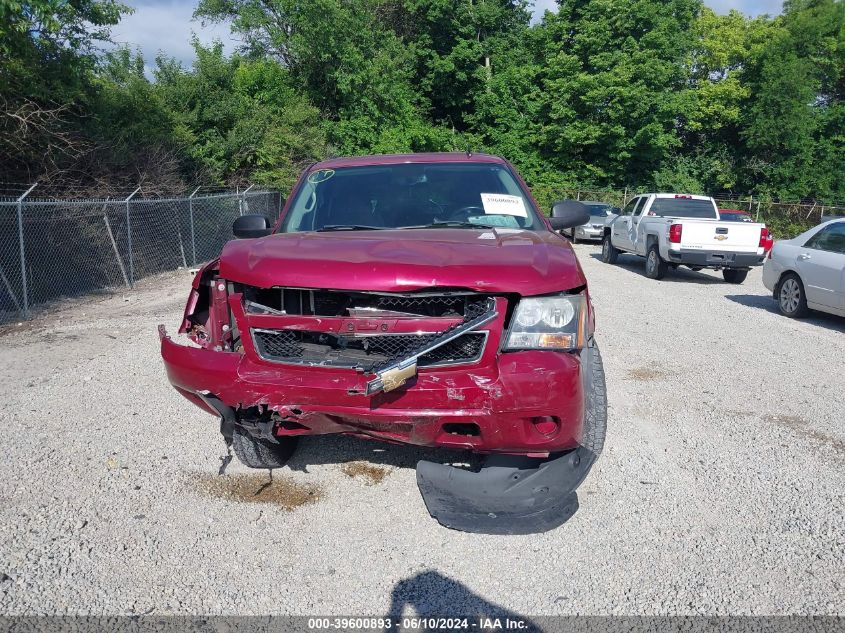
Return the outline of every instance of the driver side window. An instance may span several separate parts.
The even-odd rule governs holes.
[[[805,247],[820,250],[841,254],[845,254],[845,221],[827,226],[816,234],[806,242]]]
[[[647,197],[643,196],[638,199],[638,203],[633,213],[633,217],[637,217],[642,214],[642,212],[646,205]]]
[[[619,215],[627,216],[631,215],[635,207],[639,201],[639,198],[634,198],[625,205],[621,211]]]

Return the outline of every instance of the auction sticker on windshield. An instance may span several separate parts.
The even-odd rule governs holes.
[[[481,193],[482,204],[486,215],[504,215],[515,216],[527,218],[527,211],[523,199],[519,196],[503,194]]]

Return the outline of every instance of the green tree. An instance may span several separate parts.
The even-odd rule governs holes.
[[[79,122],[93,93],[92,78],[97,62],[97,46],[108,41],[110,29],[129,8],[115,0],[44,0],[26,1],[0,0],[0,160],[11,178],[29,179],[46,170],[57,170],[85,150],[86,142],[78,133]]]
[[[558,14],[546,14],[543,26],[545,37],[540,59],[544,66],[541,81],[547,100],[543,118],[544,126],[540,147],[543,155],[565,172],[584,183],[613,184],[623,183],[636,184],[647,182],[664,157],[679,147],[679,114],[683,111],[688,83],[687,59],[693,43],[692,26],[701,8],[701,0],[561,0]]]
[[[264,59],[248,60],[238,55],[226,58],[219,42],[207,48],[195,41],[196,61],[192,70],[186,70],[172,60],[158,59],[156,71],[156,91],[172,113],[174,134],[184,148],[187,170],[208,183],[235,185],[249,181],[286,189],[291,185],[303,166],[325,156],[325,143],[318,112],[293,86],[289,72],[276,61]]]
[[[741,136],[746,146],[744,177],[749,188],[781,198],[813,197],[823,199],[845,199],[845,188],[841,176],[845,161],[842,124],[845,119],[845,5],[835,0],[788,1],[784,6],[785,14],[777,21],[781,28],[768,41],[755,64],[748,70],[750,95],[743,108]]]

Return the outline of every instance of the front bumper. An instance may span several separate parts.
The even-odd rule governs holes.
[[[373,376],[348,369],[263,363],[240,353],[215,351],[177,344],[160,328],[161,352],[170,382],[184,396],[208,412],[218,414],[199,397],[211,394],[237,413],[245,408],[265,406],[285,422],[277,430],[278,436],[344,433],[422,446],[464,449],[487,453],[507,453],[539,456],[576,447],[581,436],[584,416],[584,393],[579,355],[546,351],[528,351],[500,354],[491,348],[479,364],[421,369],[415,380],[392,392],[366,395],[366,384]],[[558,430],[548,435],[541,433],[534,421],[543,417],[555,418]]]
[[[575,228],[575,236],[579,239],[599,240],[603,239],[604,229],[600,228],[580,226]]]
[[[739,253],[681,249],[681,250],[668,250],[668,262],[693,266],[728,268],[745,268],[762,265],[766,254],[748,253]]]

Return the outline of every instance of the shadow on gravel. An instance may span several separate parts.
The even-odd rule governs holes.
[[[708,284],[725,284],[724,279],[715,277],[699,272],[684,268],[672,269],[670,268],[666,275],[661,281],[677,283],[678,282]],[[640,257],[629,255],[621,255],[614,266],[638,273],[645,278],[645,259]],[[591,253],[590,256],[595,259],[601,261],[601,253]]]
[[[495,628],[506,629],[505,618],[513,622],[522,622],[521,631],[538,631],[539,627],[532,621],[500,605],[492,603],[474,593],[463,584],[436,571],[427,571],[396,583],[391,593],[391,604],[387,615],[395,619],[402,617],[408,606],[420,617],[448,615],[450,619],[462,617],[471,618],[467,628],[471,630],[481,626],[477,624],[480,618],[500,618],[501,626]],[[457,627],[431,627],[434,628],[462,628],[459,624]]]
[[[769,312],[789,321],[788,317],[781,315],[777,307],[775,300],[768,295],[744,295],[726,295],[726,299],[744,306],[763,310]],[[797,321],[814,325],[838,332],[845,332],[845,318],[813,311],[810,316]]]
[[[383,470],[366,464],[390,467],[415,469],[418,461],[423,460],[463,467],[479,467],[485,456],[465,451],[427,448],[408,445],[397,445],[348,436],[337,435],[303,436],[296,451],[286,466],[295,471],[307,472],[309,466],[321,464],[343,464],[344,473],[351,477],[359,476],[378,484],[383,478],[378,471]]]

